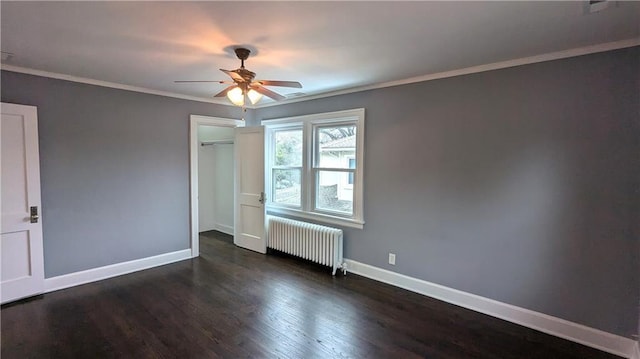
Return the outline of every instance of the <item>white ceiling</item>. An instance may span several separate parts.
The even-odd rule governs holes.
[[[225,86],[220,84],[174,84],[173,80],[228,80],[219,68],[234,69],[240,66],[231,49],[233,45],[244,44],[258,50],[246,61],[246,67],[257,73],[257,79],[301,81],[304,89],[270,88],[286,95],[297,92],[313,95],[372,85],[481,65],[616,41],[640,38],[640,2],[618,2],[602,12],[585,14],[586,1],[560,2],[229,2],[11,2],[1,1],[1,50],[15,55],[2,64],[209,99]]]

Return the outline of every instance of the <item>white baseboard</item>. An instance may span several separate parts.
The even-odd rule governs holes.
[[[126,274],[163,265],[191,258],[191,248],[177,251],[130,261],[110,265],[72,273],[45,279],[45,293],[59,290],[101,280]]]
[[[404,275],[348,259],[346,259],[348,270],[356,274],[405,289],[437,299],[533,329],[607,352],[627,358],[640,358],[637,353],[637,342],[631,339],[592,328],[555,317],[458,290]]]
[[[234,230],[233,226],[230,226],[222,224],[216,223],[215,226],[215,230],[230,235],[234,236]]]

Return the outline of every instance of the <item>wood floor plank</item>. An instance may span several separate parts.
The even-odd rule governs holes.
[[[201,257],[52,293],[33,299],[2,306],[1,314],[1,355],[3,359],[21,358],[445,358],[578,358],[609,359],[618,357],[469,310],[352,274],[332,277],[328,268],[280,254],[262,255],[234,247],[230,236],[208,231],[201,239]]]

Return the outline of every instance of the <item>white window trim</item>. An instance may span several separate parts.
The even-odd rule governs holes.
[[[271,192],[273,188],[271,175],[273,154],[273,130],[297,126],[303,128],[303,160],[301,178],[301,199],[302,205],[301,209],[274,204],[269,197],[267,203],[267,210],[272,213],[288,215],[336,225],[362,229],[364,225],[364,207],[363,203],[364,191],[363,185],[364,165],[364,154],[365,112],[364,108],[356,109],[267,120],[260,121],[267,133],[265,143],[266,150],[265,154],[268,173],[265,173],[266,187]],[[350,218],[314,210],[315,197],[313,191],[316,187],[312,168],[313,164],[313,132],[314,126],[323,125],[338,125],[345,122],[356,123],[356,167],[354,173],[353,214]]]

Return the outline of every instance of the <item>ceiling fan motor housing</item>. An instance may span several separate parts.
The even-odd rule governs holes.
[[[249,49],[243,48],[235,48],[235,53],[238,58],[243,61],[247,59],[249,56],[251,51]]]

